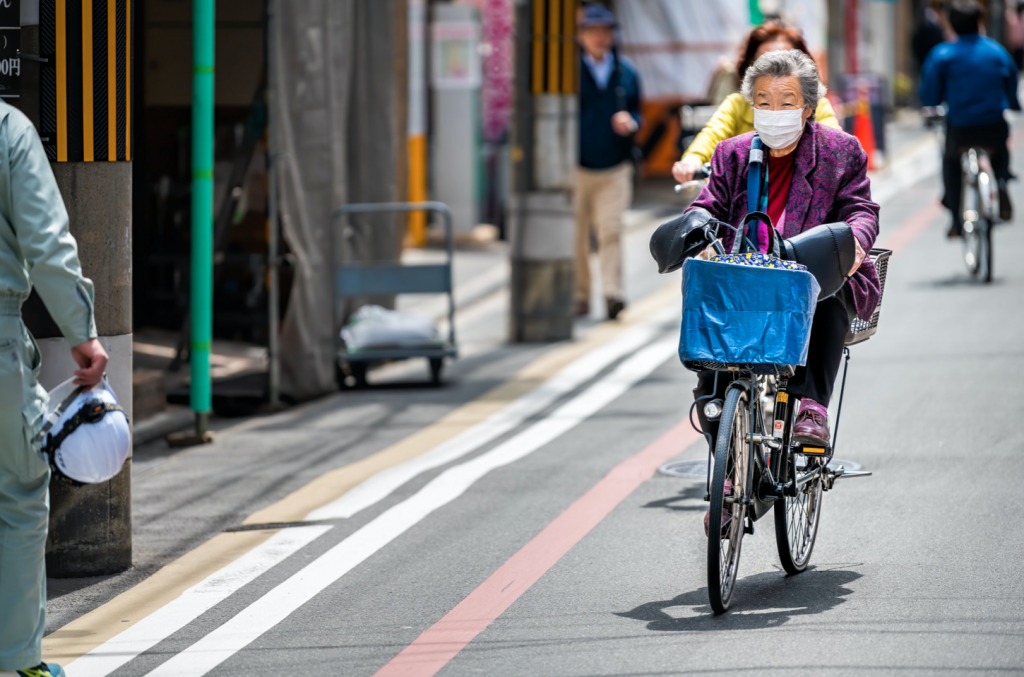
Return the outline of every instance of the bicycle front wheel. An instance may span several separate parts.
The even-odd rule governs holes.
[[[724,613],[729,607],[737,576],[746,512],[747,477],[750,469],[750,456],[747,435],[749,428],[748,394],[741,386],[732,386],[725,397],[715,449],[714,472],[710,489],[710,509],[708,517],[708,583],[709,601],[715,614]]]
[[[820,474],[798,489],[795,496],[786,496],[775,501],[774,514],[777,545],[783,569],[789,574],[796,574],[804,571],[809,561],[816,537],[820,516],[823,493],[823,482]],[[789,472],[791,481],[795,482],[798,475],[811,471],[818,464],[824,465],[825,461],[821,459],[809,459],[805,456],[790,454]]]

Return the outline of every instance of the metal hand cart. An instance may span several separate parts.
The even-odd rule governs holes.
[[[445,359],[457,357],[455,330],[455,306],[453,293],[452,268],[454,249],[454,239],[452,217],[448,206],[441,202],[429,201],[413,203],[398,202],[349,204],[339,207],[332,215],[332,225],[336,227],[339,216],[356,214],[403,213],[421,211],[440,214],[444,222],[447,259],[445,263],[412,265],[384,262],[355,262],[336,266],[334,278],[335,301],[341,297],[413,294],[448,294],[448,336],[440,345],[404,346],[364,349],[352,353],[341,342],[340,335],[336,335],[338,343],[337,363],[340,375],[342,367],[346,364],[358,387],[366,384],[366,374],[369,363],[417,358],[428,359],[432,383],[439,386]]]

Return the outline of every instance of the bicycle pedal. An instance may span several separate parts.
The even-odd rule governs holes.
[[[833,454],[833,450],[831,446],[820,447],[816,446],[794,445],[791,449],[792,454],[793,453],[803,454],[809,456],[824,457],[831,458]]]
[[[749,517],[744,519],[744,534],[754,535],[754,528],[753,521]]]
[[[703,501],[706,502],[710,502],[711,498],[709,493],[703,497]]]

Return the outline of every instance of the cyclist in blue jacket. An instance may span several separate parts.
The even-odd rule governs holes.
[[[998,180],[1000,200],[1000,219],[1012,219],[1012,209],[1006,185],[1010,176],[1008,147],[1009,127],[1004,116],[1005,109],[1021,110],[1018,98],[1018,70],[1011,56],[999,43],[981,34],[982,8],[976,0],[953,0],[948,11],[948,19],[958,38],[955,42],[938,45],[928,55],[923,68],[920,95],[922,106],[936,106],[945,102],[947,107],[947,133],[943,164],[945,193],[942,202],[953,214],[949,237],[961,237],[963,221],[961,206],[962,180],[960,157],[962,150],[973,145],[989,148],[994,171]]]

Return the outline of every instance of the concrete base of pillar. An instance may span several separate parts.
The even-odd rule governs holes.
[[[550,342],[571,339],[573,330],[573,304],[574,262],[570,259],[534,261],[513,260],[511,272],[511,341],[516,342]]]
[[[130,568],[132,560],[131,497],[131,461],[130,457],[119,474],[107,483],[76,487],[54,480],[50,486],[50,516],[46,558],[47,575],[56,578],[69,578],[114,574]],[[108,380],[129,420],[133,421],[132,382],[132,334],[99,338],[110,357],[107,374]],[[67,344],[62,338],[38,339],[42,363],[39,382],[48,390],[71,377],[76,367]]]
[[[575,219],[571,194],[563,192],[538,192],[527,194],[513,233],[515,255],[512,260],[510,318],[510,340],[514,342],[547,342],[571,339],[574,319],[573,308],[574,276],[574,241]],[[513,213],[521,207],[516,204]]]
[[[71,234],[76,238],[83,272],[95,285],[95,318],[100,340],[109,354],[108,381],[132,422],[132,256],[131,252],[132,212],[132,165],[128,162],[61,163],[51,165],[69,214]],[[105,484],[74,488],[54,480],[50,489],[50,526],[46,555],[48,575],[55,577],[73,577],[112,574],[130,568],[132,552],[131,515],[131,463],[130,459],[117,477]],[[70,377],[76,368],[68,347],[37,296],[23,307],[23,319],[38,340],[42,359],[40,382],[48,390]]]
[[[119,474],[107,483],[76,488],[55,480],[50,486],[51,513],[46,558],[47,576],[55,578],[72,578],[115,574],[126,570],[132,566],[131,487],[131,461],[130,457]]]

